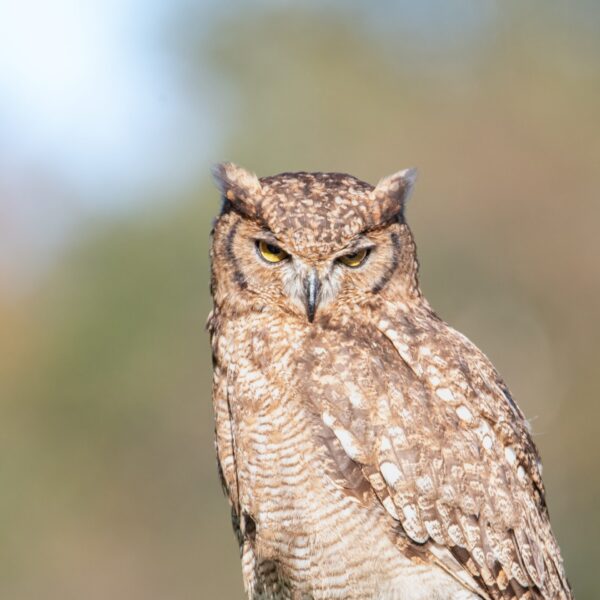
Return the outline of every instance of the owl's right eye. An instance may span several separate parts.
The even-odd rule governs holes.
[[[272,264],[281,262],[289,256],[286,252],[274,244],[269,243],[264,240],[257,240],[256,245],[259,256],[267,262]]]

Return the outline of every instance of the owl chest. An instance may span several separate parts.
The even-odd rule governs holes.
[[[266,397],[252,399],[250,410],[233,411],[234,450],[241,504],[250,512],[262,531],[292,529],[310,509],[308,500],[316,491],[314,467],[319,461],[319,451],[312,441],[309,415],[289,390],[274,392],[264,390]],[[244,388],[243,376],[238,383]]]
[[[292,412],[282,404],[278,409],[251,423],[239,423],[236,450],[240,496],[240,508],[246,520],[251,522],[249,540],[256,563],[276,564],[281,578],[293,589],[302,590],[312,598],[329,598],[332,588],[344,598],[370,598],[378,577],[391,578],[386,569],[382,572],[377,560],[371,561],[371,557],[385,558],[385,565],[400,568],[401,559],[382,523],[381,514],[346,493],[325,474],[323,450],[310,436],[310,421],[300,408]],[[360,556],[365,544],[369,549],[369,556]]]
[[[307,361],[306,340],[288,331],[285,337],[258,335],[252,326],[230,330],[218,343],[215,395],[218,453],[231,501],[240,516],[248,560],[248,582],[266,565],[277,570],[278,576],[290,588],[315,599],[342,598],[406,597],[396,595],[388,596],[386,590],[396,590],[396,580],[411,576],[416,566],[401,554],[391,533],[385,511],[373,497],[353,495],[332,475],[334,468],[349,469],[351,465],[332,464],[331,446],[324,442],[322,414],[315,408],[315,396],[320,394],[334,400],[349,384],[353,372],[346,368],[362,361],[328,357],[323,340],[312,346],[319,360]],[[348,393],[358,394],[356,388],[351,386]],[[361,368],[362,377],[371,377]]]
[[[287,538],[308,535],[318,519],[314,508],[326,492],[322,474],[323,449],[314,436],[315,417],[297,380],[293,350],[303,343],[301,337],[289,331],[283,340],[276,335],[265,335],[265,324],[261,328],[228,328],[214,346],[218,349],[215,391],[215,408],[218,455],[230,495],[239,495],[239,506],[256,522],[257,538],[262,541],[266,553],[276,552],[278,536]],[[275,331],[284,331],[280,326]]]

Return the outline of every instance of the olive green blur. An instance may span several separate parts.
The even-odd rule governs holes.
[[[165,40],[180,57],[184,82],[190,95],[210,94],[223,132],[213,160],[232,160],[262,175],[293,170],[344,171],[371,182],[402,168],[417,166],[420,174],[406,213],[419,249],[422,287],[438,314],[480,346],[497,366],[532,424],[542,456],[552,522],[563,551],[569,577],[579,600],[600,597],[596,567],[600,529],[600,343],[600,45],[598,9],[590,1],[573,10],[538,1],[497,3],[492,20],[474,40],[453,44],[447,53],[411,38],[397,9],[377,27],[366,24],[359,10],[338,2],[329,9],[277,7],[277,3],[242,4],[200,41],[194,37],[194,22],[203,15],[191,10],[166,28]],[[241,572],[227,504],[218,481],[213,445],[210,350],[204,324],[210,308],[208,248],[211,223],[220,206],[207,163],[193,185],[160,203],[140,203],[124,216],[81,224],[78,239],[29,293],[0,300],[0,598],[19,600],[142,600],[243,599]],[[209,62],[212,84],[193,66]]]

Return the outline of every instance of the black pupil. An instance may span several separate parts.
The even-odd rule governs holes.
[[[277,255],[278,254],[281,252],[280,248],[277,247],[277,246],[270,244],[266,244],[266,248],[269,253]]]
[[[347,255],[346,254],[347,259],[351,260],[357,257],[359,253],[358,251]]]

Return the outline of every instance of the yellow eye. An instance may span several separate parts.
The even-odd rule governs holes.
[[[269,243],[263,240],[257,240],[257,248],[260,255],[263,259],[270,263],[276,263],[280,262],[285,259],[289,256],[287,253],[277,246]]]
[[[365,248],[357,251],[340,257],[339,260],[341,262],[345,265],[349,267],[356,268],[363,264],[370,250]]]

